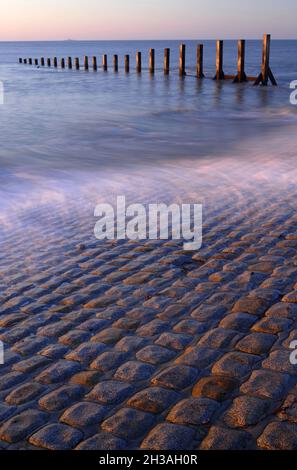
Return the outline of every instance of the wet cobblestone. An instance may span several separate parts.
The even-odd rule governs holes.
[[[67,217],[72,237],[66,237],[54,215],[41,238],[33,225],[24,240],[20,229],[5,238],[5,249],[0,252],[0,338],[5,345],[6,359],[0,374],[0,447],[51,449],[150,449],[154,450],[227,449],[297,449],[297,417],[296,366],[290,364],[290,343],[297,339],[297,216],[287,208],[295,204],[297,192],[292,186],[277,202],[268,186],[265,212],[257,197],[257,188],[235,211],[233,199],[226,207],[224,200],[209,214],[205,223],[204,245],[198,253],[186,253],[179,242],[98,242],[85,236],[86,226]],[[18,259],[21,250],[24,259]]]

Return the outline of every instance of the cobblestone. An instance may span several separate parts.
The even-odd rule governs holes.
[[[267,317],[269,318],[264,318],[255,324],[252,328],[254,331],[263,333],[272,334],[277,334],[284,331],[288,330],[291,326],[293,322],[284,318],[283,318]]]
[[[261,316],[267,309],[269,305],[269,303],[268,302],[264,300],[259,298],[257,299],[249,297],[245,297],[237,301],[233,308],[232,312],[234,313],[241,312],[251,314],[257,316]]]
[[[293,424],[275,422],[269,424],[265,429],[262,435],[258,439],[258,446],[266,450],[297,450],[297,425]]]
[[[295,366],[290,363],[290,355],[292,351],[284,350],[276,350],[272,352],[271,353],[267,359],[263,361],[262,365],[265,369],[292,374],[295,375],[297,374],[297,370]]]
[[[73,402],[74,402],[83,396],[84,392],[84,388],[78,385],[66,385],[57,389],[42,397],[39,401],[39,407],[47,411],[58,411],[64,408]]]
[[[53,384],[62,382],[70,378],[72,375],[80,370],[80,366],[75,362],[63,360],[60,360],[39,374],[36,378],[36,380],[42,383],[47,384]]]
[[[246,396],[240,396],[234,400],[231,406],[225,414],[224,419],[225,423],[230,427],[237,428],[246,427],[257,424],[259,422],[268,415],[272,408],[271,402],[268,400],[263,400],[258,398]]]
[[[125,360],[127,357],[127,355],[123,353],[115,351],[109,351],[105,352],[99,356],[91,363],[90,367],[93,369],[99,370],[103,372],[118,368]]]
[[[115,437],[108,433],[102,432],[84,441],[77,446],[76,450],[92,451],[121,450],[126,449],[127,445],[126,441],[122,439]]]
[[[21,405],[34,399],[40,395],[46,390],[45,387],[37,383],[31,382],[27,382],[24,384],[19,386],[13,390],[6,396],[5,400],[8,404],[13,405]]]
[[[69,426],[61,424],[52,424],[43,428],[34,434],[30,437],[29,441],[32,445],[50,450],[71,450],[81,441],[83,437],[83,433]]]
[[[168,349],[161,347],[157,345],[149,345],[137,352],[136,356],[138,360],[151,364],[156,365],[168,362],[173,359],[176,355],[174,352]]]
[[[213,366],[212,371],[214,374],[223,375],[230,377],[237,378],[242,378],[251,372],[252,368],[255,364],[260,358],[256,356],[249,354],[238,352],[230,352],[225,355]]]
[[[182,351],[191,341],[192,337],[188,335],[177,334],[166,332],[168,333],[164,333],[154,342],[157,344],[163,347],[171,349],[178,351]]]
[[[162,371],[156,376],[152,380],[152,385],[163,386],[167,388],[177,390],[181,390],[189,386],[194,382],[198,375],[198,371],[191,367],[176,365],[177,366],[169,367]]]
[[[142,338],[140,338],[136,336],[124,336],[115,346],[115,348],[120,351],[125,352],[131,352],[136,351],[142,347],[146,342],[146,340]]]
[[[222,320],[219,326],[226,329],[235,330],[235,331],[244,333],[248,332],[251,327],[255,322],[256,320],[254,316],[252,315],[239,312],[240,313],[236,313],[228,315]]]
[[[0,407],[0,422],[3,423],[12,415],[13,415],[15,411],[17,408],[14,406],[8,406],[4,404],[1,404]]]
[[[201,425],[210,423],[211,419],[215,412],[219,409],[220,405],[216,402],[207,398],[191,398],[183,400],[176,405],[174,407],[171,411],[167,417],[167,420],[175,424],[192,425]]]
[[[134,382],[146,380],[150,378],[153,374],[155,370],[153,366],[139,362],[135,361],[129,361],[121,366],[114,375],[114,379],[130,382]]]
[[[153,414],[143,412],[138,410],[126,408],[122,408],[122,409],[102,423],[102,429],[107,432],[110,432],[116,436],[125,439],[134,439],[139,438],[147,432],[151,428],[154,423],[155,418]],[[126,424],[129,423],[129,426]]]
[[[202,370],[206,369],[211,366],[211,364],[215,362],[222,354],[221,352],[214,349],[199,347],[189,347],[175,362],[179,364],[184,364],[188,366],[192,366],[198,368],[196,369]]]
[[[265,398],[269,398],[273,400],[279,400],[283,399],[289,386],[290,382],[289,375],[277,373],[266,370],[259,370],[253,372],[249,380],[241,386],[241,391],[252,396],[260,397]]]
[[[79,402],[74,405],[66,410],[63,414],[60,419],[61,422],[69,425],[75,427],[83,428],[100,424],[108,413],[109,409],[108,407],[89,402]]]
[[[294,320],[296,320],[297,316],[297,305],[292,303],[290,303],[280,302],[275,304],[270,308],[266,311],[265,316],[269,317],[273,317],[278,319],[281,318],[286,318]]]
[[[49,364],[50,362],[47,358],[40,356],[34,356],[32,357],[24,360],[17,363],[13,365],[12,370],[14,370],[25,373],[30,373],[45,366]]]
[[[242,352],[248,353],[256,355],[261,355],[267,353],[275,342],[277,338],[272,335],[261,333],[253,333],[246,336],[242,339],[236,344],[236,349]]]
[[[87,399],[96,401],[100,402],[104,404],[113,404],[111,405],[117,404],[123,401],[132,394],[134,389],[131,385],[122,382],[116,381],[104,381],[106,382],[101,382],[96,386],[93,389],[87,396]]]
[[[131,407],[136,408],[143,411],[157,414],[161,413],[168,408],[175,402],[179,399],[180,395],[173,391],[158,387],[150,387],[139,392],[135,395],[129,399],[128,404]]]
[[[195,436],[195,431],[189,427],[171,424],[164,423],[156,426],[148,435],[144,440],[141,445],[141,449],[152,450],[158,451],[159,450],[168,450],[172,451],[181,450],[191,450],[193,447],[193,440]]]
[[[45,413],[35,410],[31,410],[29,409],[11,418],[2,425],[0,429],[0,437],[1,439],[10,443],[15,443],[24,439],[30,435],[36,429],[42,426],[47,420],[47,416]]]
[[[29,232],[25,238],[18,229],[5,240],[5,248],[1,253],[0,288],[0,338],[5,344],[5,363],[0,370],[0,449],[88,449],[92,450],[133,449],[172,450],[213,449],[296,449],[297,406],[296,367],[290,364],[290,343],[297,338],[296,278],[297,274],[296,237],[297,218],[292,211],[286,218],[287,196],[292,196],[292,207],[297,194],[291,184],[285,198],[275,201],[275,186],[269,191],[264,212],[256,183],[253,191],[244,198],[222,199],[216,211],[210,205],[204,226],[204,247],[197,253],[184,253],[180,243],[159,241],[143,243],[123,241],[115,242],[87,240],[84,231],[87,226],[63,210],[63,224],[58,219],[58,208],[42,237],[24,220]],[[228,175],[221,179],[227,182],[226,198],[231,187]],[[267,191],[267,180],[260,191]],[[237,203],[243,207],[242,211],[233,206]],[[19,257],[20,246],[24,256]]]
[[[203,397],[218,401],[219,402],[226,400],[234,391],[238,386],[238,381],[231,378],[226,377],[222,376],[210,375],[212,376],[201,378],[193,388],[192,393],[193,397]]]
[[[70,378],[70,382],[76,384],[77,384],[88,387],[92,387],[99,382],[102,375],[100,372],[94,371],[83,371],[74,375]]]
[[[203,441],[200,447],[201,450],[244,450],[249,449],[250,451],[253,447],[253,441],[252,436],[248,433],[244,431],[231,430],[231,429],[219,427],[220,426],[213,426],[210,430],[208,435]]]
[[[229,329],[221,328],[218,328],[211,330],[202,337],[198,343],[199,346],[208,348],[217,349],[231,349],[235,345],[242,335],[238,334],[238,332]]]
[[[72,361],[77,361],[84,365],[87,365],[99,355],[104,351],[106,350],[106,345],[98,343],[94,343],[88,342],[82,344],[78,347],[72,351],[65,355],[65,359]]]
[[[0,391],[8,389],[26,380],[26,376],[23,374],[19,372],[10,372],[0,377]]]
[[[152,337],[165,331],[168,327],[167,323],[163,321],[159,320],[154,320],[139,328],[136,332],[136,334],[142,337]]]
[[[106,345],[110,345],[114,344],[118,341],[124,336],[125,332],[126,331],[121,329],[115,328],[109,328],[102,331],[92,338],[91,342],[105,343]]]

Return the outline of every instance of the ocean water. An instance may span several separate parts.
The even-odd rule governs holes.
[[[3,228],[12,227],[9,221],[20,215],[36,220],[36,210],[62,205],[66,210],[80,203],[89,214],[98,200],[111,200],[117,195],[127,195],[135,202],[168,202],[189,200],[194,201],[203,200],[208,193],[212,195],[209,205],[233,193],[243,197],[244,189],[262,189],[263,180],[277,187],[289,178],[294,164],[296,141],[297,107],[290,104],[290,82],[297,79],[297,41],[272,41],[271,66],[279,87],[253,87],[251,83],[235,85],[228,81],[218,83],[212,80],[215,70],[215,41],[205,41],[205,80],[195,79],[195,61],[197,41],[186,41],[187,76],[182,80],[178,75],[178,48],[180,41],[149,41],[81,42],[77,41],[0,43],[0,79],[4,85],[4,104],[0,106],[0,222]],[[80,57],[81,65],[84,55],[100,57],[108,53],[109,69],[106,73],[99,67],[98,72],[54,69],[18,64],[18,57]],[[246,71],[248,75],[257,76],[261,70],[262,41],[247,41]],[[236,72],[237,46],[235,41],[225,41],[224,70],[228,75]],[[171,73],[165,77],[162,71],[164,47],[171,48]],[[150,46],[156,49],[156,73],[152,77],[148,71],[148,53]],[[138,49],[143,55],[143,71],[141,75],[135,73],[135,54]],[[131,54],[131,72],[126,75],[123,69],[124,54]],[[118,54],[120,62],[119,72],[115,74],[112,68],[112,54]]]

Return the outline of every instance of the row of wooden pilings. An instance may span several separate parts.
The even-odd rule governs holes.
[[[256,77],[247,76],[245,69],[246,40],[238,40],[238,50],[237,73],[234,75],[227,75],[224,73],[223,60],[224,41],[218,40],[216,44],[216,72],[214,78],[216,80],[232,79],[234,83],[240,83],[248,81],[253,81],[255,85],[261,84],[267,86],[269,79],[275,87],[277,83],[270,68],[270,53],[271,35],[264,35],[263,44],[262,65],[260,74]],[[197,46],[197,55],[196,74],[197,78],[201,79],[205,78],[203,63],[204,47],[202,43]],[[187,75],[186,70],[186,48],[185,44],[181,44],[179,50],[179,73],[181,77]],[[170,72],[170,48],[164,49],[164,61],[163,70],[167,76]],[[155,74],[155,49],[149,49],[149,73]],[[40,65],[57,68],[58,66],[58,60],[55,56],[53,61],[49,58],[40,58]],[[73,69],[80,70],[80,61],[77,56],[74,60],[69,56],[67,59],[67,69]],[[142,52],[136,52],[136,73],[142,73]],[[39,61],[38,59],[27,59],[19,58],[19,63],[39,66]],[[130,73],[130,55],[124,55],[124,66],[125,72]],[[113,55],[113,68],[116,73],[119,69],[119,55]],[[105,53],[102,58],[102,70],[108,71],[108,58]],[[92,56],[92,69],[97,72],[98,68],[97,56]],[[83,66],[84,70],[88,71],[90,67],[89,61],[89,57],[85,55]],[[64,57],[60,61],[60,65],[62,69],[66,69],[66,62]]]

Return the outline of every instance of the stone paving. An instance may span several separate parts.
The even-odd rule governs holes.
[[[32,224],[23,232],[22,226],[3,235],[0,256],[0,338],[5,346],[5,364],[0,367],[0,449],[151,449],[155,450],[226,449],[297,449],[297,367],[290,364],[290,342],[297,339],[297,239],[296,186],[287,181],[278,193],[272,183],[264,187],[257,183],[238,200],[235,189],[221,205],[225,212],[210,211],[204,225],[204,244],[199,252],[184,252],[179,241],[148,241],[98,242],[92,238],[92,221],[79,222],[74,212],[64,213],[59,207],[36,227]],[[65,226],[72,237],[64,237]],[[42,217],[36,208],[35,220]]]

